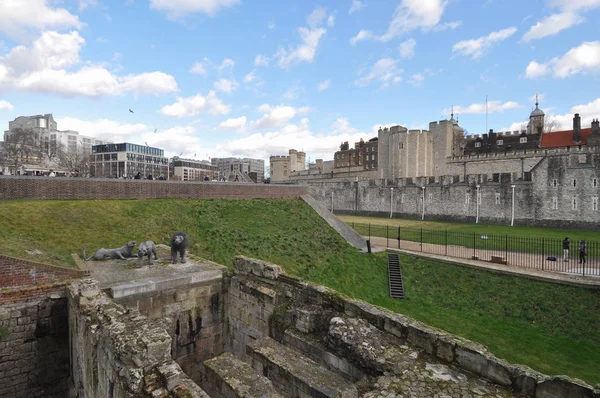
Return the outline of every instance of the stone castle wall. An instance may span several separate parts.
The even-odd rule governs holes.
[[[0,176],[0,200],[32,199],[132,199],[171,198],[228,199],[273,198],[288,199],[296,199],[306,192],[306,188],[299,186],[284,186],[268,184],[227,183],[211,182],[150,181],[140,180],[100,179],[51,177],[24,177]]]
[[[408,218],[421,218],[423,214],[425,219],[474,222],[476,218],[477,208],[477,185],[480,185],[479,222],[510,224],[512,213],[512,185],[515,185],[515,224],[520,225],[583,228],[596,228],[600,222],[600,152],[573,152],[559,156],[545,157],[539,160],[529,159],[531,163],[524,159],[525,171],[531,172],[531,181],[522,180],[520,171],[509,173],[497,173],[493,168],[480,170],[489,173],[463,176],[426,177],[411,179],[395,179],[392,184],[386,180],[375,180],[352,182],[311,181],[308,186],[310,194],[329,208],[333,205],[334,212],[338,213],[389,216]]]
[[[2,255],[0,255],[0,288],[13,287],[17,286],[21,287],[38,284],[43,284],[54,281],[79,278],[88,274],[82,271],[33,262]],[[2,295],[0,292],[0,304],[2,304]]]

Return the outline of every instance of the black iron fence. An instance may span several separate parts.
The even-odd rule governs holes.
[[[440,230],[369,224],[350,223],[351,227],[360,234],[366,237],[374,243],[388,247],[441,255],[445,256],[472,259],[541,270],[543,271],[576,274],[585,276],[590,275],[600,276],[600,241],[586,241],[585,256],[581,257],[578,240],[572,240],[568,251],[563,251],[563,239],[532,237]]]

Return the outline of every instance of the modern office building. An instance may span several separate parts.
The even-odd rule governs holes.
[[[208,160],[183,159],[176,156],[172,158],[170,172],[171,179],[182,181],[202,181],[208,176],[209,180],[217,179],[218,177],[217,167],[211,164]]]
[[[117,178],[132,178],[139,172],[143,178],[158,178],[163,177],[167,179],[169,175],[169,161],[164,155],[164,150],[157,148],[129,143],[120,143],[116,144],[105,144],[92,146],[92,153],[90,156],[90,173],[92,177]]]
[[[220,178],[224,177],[229,181],[234,181],[237,175],[239,181],[246,182],[253,182],[262,183],[264,180],[264,160],[260,159],[242,158],[212,158],[211,162],[213,166],[216,166],[216,170]]]

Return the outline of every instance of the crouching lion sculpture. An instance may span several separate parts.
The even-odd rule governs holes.
[[[128,258],[133,257],[133,250],[136,244],[136,241],[131,241],[121,247],[114,249],[109,249],[101,248],[88,258],[85,258],[85,248],[84,251],[84,260],[88,261],[91,259],[97,260],[114,259],[118,259],[125,260]]]

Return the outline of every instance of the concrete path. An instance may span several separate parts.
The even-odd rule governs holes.
[[[301,199],[310,206],[338,232],[348,243],[364,252],[367,252],[367,242],[365,238],[360,235],[349,226],[332,213],[322,204],[311,196],[309,195],[302,195]]]
[[[474,260],[468,257],[466,253],[473,253],[464,247],[448,246],[448,255],[445,254],[445,249],[444,245],[423,244],[422,251],[419,242],[406,241],[402,240],[400,244],[401,249],[397,249],[399,241],[390,239],[389,243],[396,247],[387,247],[388,250],[413,255],[438,261],[467,266],[472,268],[493,270],[493,271],[525,277],[533,279],[579,286],[600,288],[600,275],[595,267],[587,270],[596,275],[581,276],[571,272],[558,272],[547,266],[542,271],[541,261],[538,266],[530,265],[534,263],[527,257],[534,254],[520,253],[524,256],[516,257],[506,265],[482,261],[485,255],[501,255],[492,250],[488,254],[477,252],[482,260]],[[371,237],[373,244],[380,247],[386,247],[388,243],[387,238]],[[579,264],[573,264],[569,271],[577,271]],[[525,267],[518,262],[519,258],[531,266]]]

